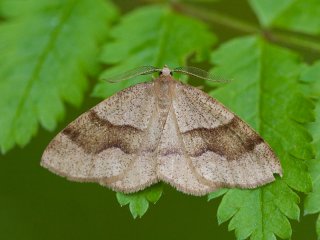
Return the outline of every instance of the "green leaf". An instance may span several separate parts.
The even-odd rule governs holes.
[[[121,206],[128,205],[129,203],[129,208],[131,213],[134,218],[141,217],[145,214],[149,206],[149,202],[153,203],[155,204],[160,198],[162,194],[162,185],[163,184],[159,183],[139,192],[131,194],[126,194],[118,192],[116,195],[118,201]]]
[[[4,7],[5,0],[2,5],[2,13],[9,18],[0,27],[0,50],[1,54],[0,63],[0,94],[1,98],[0,105],[0,123],[1,127],[0,136],[0,147],[2,152],[6,152],[16,144],[22,146],[26,145],[37,131],[39,122],[46,130],[53,130],[56,126],[57,122],[64,115],[64,101],[76,106],[80,104],[83,97],[83,93],[87,86],[86,74],[95,73],[97,69],[96,57],[98,50],[97,44],[105,38],[108,27],[107,23],[114,18],[116,12],[112,4],[102,0],[97,0],[94,5],[90,0],[79,1],[75,0],[59,1],[7,1],[9,7]]]
[[[270,27],[271,26],[279,27],[290,30],[298,31],[311,34],[320,34],[320,18],[318,17],[320,14],[320,2],[317,0],[279,0],[275,1],[265,0],[249,0],[250,4],[257,15],[262,25]]]
[[[276,18],[280,15],[291,5],[293,1],[291,0],[278,0],[277,2],[273,1],[263,0],[249,0],[249,2],[259,19],[261,24],[265,26],[270,26],[275,18]]]
[[[291,237],[292,231],[288,218],[298,220],[300,213],[298,205],[299,197],[291,188],[308,193],[311,189],[311,181],[305,161],[311,159],[314,155],[311,143],[312,138],[301,123],[307,123],[314,119],[312,103],[300,93],[298,78],[302,68],[299,58],[293,53],[288,50],[269,44],[256,37],[246,37],[232,40],[224,44],[212,54],[212,61],[216,66],[213,73],[223,73],[233,79],[231,83],[214,90],[210,94],[218,99],[235,112],[259,132],[274,150],[281,161],[284,176],[272,183],[257,189],[249,190],[231,189],[224,195],[218,210],[218,218],[219,224],[230,219],[229,230],[234,230],[238,240],[248,238],[256,240],[276,239],[276,235],[286,239]],[[294,105],[297,101],[301,101],[299,106]]]
[[[310,66],[308,65],[304,65],[303,70],[301,74],[301,80],[304,84],[303,87],[305,94],[309,96],[314,99],[320,98],[320,61],[317,62]]]
[[[198,21],[178,14],[174,12],[169,8],[158,5],[143,7],[136,10],[123,17],[119,25],[112,29],[113,42],[105,45],[101,58],[104,63],[113,65],[102,74],[102,78],[112,76],[129,70],[135,67],[146,65],[151,65],[161,67],[166,64],[170,67],[185,65],[188,57],[195,53],[196,60],[201,60],[208,57],[208,50],[215,42],[215,37],[209,31],[205,25]],[[115,84],[101,83],[96,86],[93,95],[104,98],[124,88],[142,81],[150,80],[152,76],[144,76]]]
[[[208,201],[212,200],[213,199],[217,198],[225,194],[228,190],[229,189],[222,188],[217,190],[216,191],[209,194],[208,195]]]
[[[286,216],[295,219],[299,219],[299,209],[297,205],[299,201],[299,197],[282,181],[277,181],[273,184],[270,184],[262,189],[248,190],[242,190],[238,189],[230,190],[225,194],[218,209],[218,220],[219,224],[231,219],[228,227],[229,231],[234,230],[236,235],[237,239],[245,239],[251,236],[251,239],[259,240],[270,239],[275,239],[274,234],[282,238],[289,238],[292,232],[291,229],[290,224]]]
[[[317,120],[314,124],[310,124],[310,130],[314,137],[314,143],[317,153],[317,158],[309,162],[309,169],[313,182],[313,190],[312,192],[308,194],[307,198],[305,200],[305,214],[313,214],[319,212],[320,212],[320,104],[318,101],[316,110],[317,114]]]
[[[309,170],[312,178],[313,184],[313,191],[307,195],[304,204],[304,214],[314,214],[320,212],[320,90],[320,62],[317,62],[311,66],[306,66],[302,73],[301,78],[307,84],[306,88],[310,90],[306,92],[308,92],[316,101],[316,122],[309,125],[309,129],[313,136],[313,141],[316,151],[316,159],[310,161],[309,166]],[[316,227],[317,229],[318,239],[320,239],[320,217],[319,215]]]

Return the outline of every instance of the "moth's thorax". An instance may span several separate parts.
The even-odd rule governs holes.
[[[166,76],[171,76],[171,70],[166,66],[162,69],[161,74],[161,75]]]
[[[166,118],[172,102],[172,98],[174,97],[175,91],[176,81],[170,76],[159,75],[161,76],[155,80],[154,83],[154,91],[156,99],[157,105],[158,110],[161,118],[164,118],[161,120],[165,120]]]
[[[175,85],[175,80],[170,76],[165,76],[161,75],[160,77],[155,80],[154,85],[154,89],[156,96],[158,102],[161,103],[166,104],[167,102],[171,102],[174,93]]]

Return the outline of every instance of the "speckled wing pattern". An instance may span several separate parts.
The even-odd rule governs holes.
[[[235,187],[242,188],[254,188],[265,184],[275,180],[274,175],[276,173],[282,176],[282,171],[280,163],[277,157],[269,146],[257,133],[238,117],[216,100],[198,89],[181,83],[177,83],[175,97],[173,100],[173,108],[167,123],[168,129],[171,122],[175,125],[171,129],[175,128],[177,134],[173,134],[173,129],[168,134],[172,140],[172,135],[176,135],[176,142],[180,147],[180,153],[177,146],[176,151],[171,150],[171,154],[164,154],[158,158],[162,160],[160,166],[160,177],[182,191],[194,195],[203,195],[223,187],[231,188]],[[175,146],[172,142],[170,146]]]
[[[257,133],[220,103],[203,92],[193,87],[181,83],[170,77],[160,77],[153,82],[138,84],[122,91],[105,100],[82,115],[70,124],[52,140],[46,149],[42,157],[41,165],[58,174],[74,181],[86,181],[99,183],[116,191],[131,193],[141,190],[159,181],[164,181],[175,187],[182,192],[194,195],[204,195],[222,187],[254,188],[274,180],[274,173],[282,175],[281,167],[279,161],[269,146]]]
[[[47,168],[53,172],[66,177],[71,180],[83,182],[87,181],[92,182],[98,182],[111,188],[118,191],[128,192],[137,191],[158,181],[155,170],[156,168],[156,159],[154,155],[155,143],[158,139],[151,139],[152,137],[156,138],[160,133],[157,124],[157,112],[155,108],[155,101],[152,87],[152,83],[144,83],[132,87],[120,92],[105,100],[82,115],[69,125],[52,140],[46,149],[42,157],[41,165]]]

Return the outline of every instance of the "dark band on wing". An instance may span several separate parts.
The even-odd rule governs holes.
[[[255,146],[264,141],[261,137],[241,120],[236,116],[228,123],[212,129],[200,128],[191,130],[182,134],[187,148],[188,154],[193,157],[197,157],[203,154],[208,151],[216,152],[215,153],[225,157],[229,160],[236,160],[242,155],[253,150]]]
[[[124,153],[130,154],[135,153],[138,149],[141,143],[143,133],[144,132],[131,126],[123,125],[115,125],[109,122],[108,120],[100,118],[94,110],[90,110],[89,112],[83,115],[70,124],[70,125],[61,132],[65,135],[72,141],[82,148],[86,153],[97,154],[106,149],[111,148],[117,148],[121,149]]]

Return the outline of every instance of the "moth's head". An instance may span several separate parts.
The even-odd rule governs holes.
[[[164,65],[164,66],[160,72],[159,75],[162,76],[168,77],[166,76],[172,76],[173,74],[171,70],[166,66],[168,65]]]

